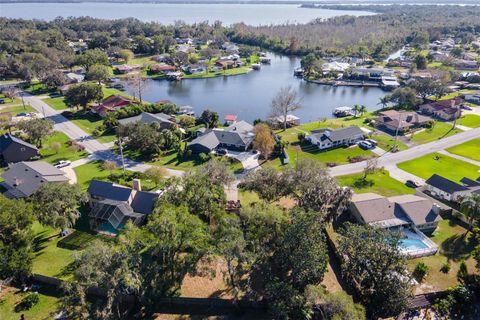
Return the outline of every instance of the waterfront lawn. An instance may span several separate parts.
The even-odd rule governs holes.
[[[330,119],[323,119],[323,120],[306,123],[299,126],[287,129],[287,133],[289,130],[304,131],[310,132],[314,130],[322,128],[329,127],[333,129],[344,127],[353,126],[353,125],[367,128],[371,130],[374,129],[370,125],[366,123],[367,119],[371,119],[376,118],[372,112],[368,112],[363,115],[355,117],[351,116],[351,117],[338,118]]]
[[[447,149],[448,152],[461,156],[472,159],[478,161],[480,161],[480,138],[477,138],[456,146],[450,147],[452,148]]]
[[[388,135],[380,134],[376,134],[378,135],[373,135],[369,137],[374,140],[378,142],[378,147],[386,151],[390,151],[393,147],[395,144],[395,138]],[[396,143],[398,151],[400,151],[408,149],[408,146],[398,139],[397,139]]]
[[[408,161],[398,164],[399,168],[424,179],[429,179],[434,173],[456,182],[459,182],[463,177],[467,177],[471,179],[477,179],[480,174],[480,167],[439,153],[431,153],[419,158]]]
[[[60,160],[67,160],[74,161],[83,158],[89,154],[85,151],[74,152],[70,150],[67,144],[70,138],[63,133],[57,131],[52,135],[51,135],[43,141],[43,147],[39,150],[43,160],[53,164],[54,163]],[[61,147],[56,151],[51,147],[55,143],[59,143]]]
[[[466,115],[457,120],[457,124],[472,128],[476,128],[480,127],[480,117],[479,115],[471,114],[466,114]]]
[[[209,71],[208,73],[203,72],[201,73],[190,74],[186,74],[181,78],[185,79],[208,78],[223,76],[231,76],[236,75],[245,74],[251,71],[252,70],[250,66],[244,66],[242,67],[229,69],[217,72],[213,72]]]
[[[110,88],[103,86],[102,85],[102,90],[104,98],[104,99],[107,98],[112,95],[118,95],[133,98],[125,92],[114,88]]]
[[[433,127],[425,129],[419,133],[415,133],[411,136],[410,140],[418,144],[422,144],[434,141],[449,136],[462,132],[463,131],[457,128],[453,129],[453,125],[448,123],[437,121]]]
[[[59,97],[53,98],[47,98],[43,100],[46,103],[51,107],[56,110],[63,110],[68,109],[68,106],[65,104],[63,95]]]
[[[416,265],[420,262],[425,263],[428,267],[428,272],[424,281],[427,291],[444,290],[454,285],[458,284],[457,274],[461,261],[465,259],[469,271],[475,270],[475,262],[471,255],[472,250],[474,249],[477,243],[471,233],[467,234],[467,230],[458,224],[454,218],[445,217],[439,224],[437,228],[429,238],[439,246],[439,251],[436,255],[409,260],[408,266],[410,271],[414,270]],[[451,267],[449,273],[442,272],[442,267],[448,260]]]
[[[406,185],[390,177],[389,172],[385,170],[379,170],[374,173],[367,176],[366,182],[363,181],[363,173],[349,175],[336,177],[336,178],[340,185],[352,187],[355,193],[364,193],[373,192],[387,197],[406,194],[415,194],[415,189],[407,187]]]
[[[14,307],[25,297],[32,292],[22,292],[19,288],[9,287],[4,288],[0,294],[0,314],[2,320],[18,320],[22,314],[29,320],[36,320],[53,319],[59,308],[59,300],[61,296],[61,291],[52,286],[42,285],[38,291],[39,297],[39,302],[30,309],[16,312]]]

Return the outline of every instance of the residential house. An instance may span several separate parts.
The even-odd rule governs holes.
[[[433,120],[430,117],[422,115],[416,112],[406,111],[388,110],[386,111],[380,112],[380,116],[375,119],[375,125],[379,128],[381,128],[392,133],[396,133],[403,134],[411,129],[425,126]]]
[[[163,63],[158,63],[160,64],[155,64],[150,66],[150,71],[153,73],[161,74],[165,74],[168,72],[175,72],[177,68],[174,66]]]
[[[138,102],[133,100],[133,99],[123,96],[119,95],[111,95],[102,102],[102,103],[92,107],[91,109],[102,117],[105,117],[108,112],[113,112],[120,108],[124,107],[129,105],[138,104]]]
[[[239,63],[237,61],[229,59],[220,59],[216,61],[215,65],[223,69],[230,69],[234,68],[239,67]]]
[[[131,72],[140,70],[141,69],[141,65],[136,65],[138,64],[133,65],[123,64],[124,65],[119,65],[115,66],[115,71],[118,73],[122,74],[126,74]]]
[[[352,68],[345,73],[344,77],[348,79],[366,81],[381,82],[384,77],[394,77],[395,75],[393,70],[384,68]]]
[[[141,122],[149,124],[158,123],[161,129],[167,129],[173,127],[171,126],[176,126],[175,118],[169,115],[162,113],[158,113],[154,114],[147,112],[143,112],[138,115],[131,117],[118,120],[120,125],[126,125],[132,123]]]
[[[189,45],[183,44],[185,45],[180,45],[175,49],[177,53],[178,52],[182,52],[188,54],[193,53],[195,50],[195,48],[190,45]]]
[[[193,40],[192,39],[187,37],[188,38],[176,38],[175,40],[177,44],[182,45],[191,45],[193,44]]]
[[[186,66],[182,67],[182,70],[187,73],[190,74],[206,73],[208,67],[206,65],[200,64],[193,64]]]
[[[454,61],[454,66],[456,69],[465,70],[478,70],[479,68],[478,62],[475,60],[468,60],[462,59],[458,59]]]
[[[88,214],[90,227],[93,230],[110,234],[115,234],[120,229],[129,221],[138,226],[145,220],[146,216],[152,213],[154,208],[155,203],[159,197],[159,193],[142,191],[141,189],[140,180],[134,180],[134,188],[131,188],[107,182],[93,179],[90,183],[89,187],[87,191],[89,195],[89,204],[90,210]]]
[[[69,83],[80,83],[84,81],[85,77],[85,75],[83,74],[71,72],[67,73],[66,74],[66,78],[68,79]]]
[[[348,146],[356,143],[362,140],[364,136],[364,132],[360,128],[356,126],[349,126],[351,127],[340,128],[338,129],[324,128],[312,131],[310,135],[306,136],[306,140],[307,140],[312,144],[316,146],[319,150],[323,150],[333,148]]]
[[[224,123],[228,124],[226,125],[231,125],[235,123],[237,120],[237,115],[229,114],[230,115],[225,115],[224,119]]]
[[[5,134],[0,137],[0,160],[5,163],[13,163],[22,161],[26,161],[39,154],[37,147],[18,138],[10,134]]]
[[[439,220],[442,220],[440,216],[440,207],[434,203],[429,199],[414,195],[404,195],[389,197],[388,198],[374,193],[353,194],[349,208],[350,213],[358,222],[382,228],[414,227],[423,232],[432,232],[437,228]]]
[[[448,121],[454,120],[460,117],[462,113],[461,107],[465,101],[460,98],[456,98],[452,99],[435,101],[430,102],[419,106],[419,112],[439,118],[443,120]]]
[[[480,92],[475,92],[477,93],[470,94],[466,94],[464,97],[465,101],[479,105],[480,105]]]
[[[480,56],[477,53],[473,52],[464,52],[462,56],[462,59],[470,61],[475,61]]]
[[[7,191],[3,194],[9,198],[26,198],[33,194],[38,188],[45,183],[68,182],[69,180],[62,171],[44,161],[24,161],[9,165],[8,169],[4,172],[2,176],[4,180],[1,184]]]
[[[272,125],[275,127],[283,127],[285,121],[287,126],[287,127],[291,127],[299,125],[299,122],[300,118],[292,114],[287,114],[286,117],[282,116],[278,116],[271,119]]]
[[[217,148],[224,148],[229,150],[246,151],[251,145],[255,137],[252,125],[242,120],[235,123],[224,129],[218,129],[208,130],[203,134],[196,138],[188,144],[188,148],[195,153],[209,153]]]
[[[322,67],[322,72],[325,74],[327,74],[331,72],[338,72],[342,73],[351,68],[351,64],[349,63],[344,62],[332,61],[333,62],[328,62],[323,64]]]
[[[449,201],[456,202],[467,196],[472,193],[480,193],[480,176],[476,181],[468,178],[464,178],[461,180],[462,184],[455,182],[436,174],[434,174],[425,182],[426,190],[433,196],[437,198]]]
[[[239,47],[236,45],[232,43],[226,42],[220,47],[228,53],[231,54],[239,54]]]

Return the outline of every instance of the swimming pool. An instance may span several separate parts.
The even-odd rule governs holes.
[[[406,251],[411,251],[425,249],[429,248],[429,246],[421,240],[417,239],[405,238],[407,239],[401,239],[399,244],[401,248],[405,250]]]

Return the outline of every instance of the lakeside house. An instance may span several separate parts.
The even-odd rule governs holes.
[[[424,114],[430,115],[446,121],[449,121],[457,119],[461,116],[462,112],[461,106],[464,104],[464,100],[460,98],[455,98],[453,99],[434,101],[418,106],[420,112]]]
[[[89,204],[90,210],[88,214],[90,229],[109,234],[114,234],[124,226],[129,221],[138,226],[145,220],[146,216],[152,213],[154,208],[155,203],[159,197],[159,193],[143,191],[141,189],[140,179],[134,179],[133,188],[131,188],[109,182],[102,181],[94,179],[90,183],[87,192],[89,196]]]
[[[128,97],[123,96],[119,95],[112,95],[107,98],[103,100],[103,102],[97,105],[91,107],[91,110],[96,113],[102,117],[106,116],[108,112],[113,112],[120,108],[130,105],[137,104],[139,103]]]
[[[353,80],[368,81],[377,82],[381,82],[384,77],[395,77],[394,70],[383,68],[352,68],[347,71],[344,76],[345,78]]]
[[[22,161],[26,161],[34,157],[39,155],[39,151],[37,147],[23,140],[8,133],[0,136],[0,160],[4,163],[14,163]]]
[[[414,195],[404,195],[389,197],[388,198],[374,193],[365,193],[361,194],[353,194],[349,208],[351,214],[358,222],[382,228],[389,228],[401,226],[413,226],[423,232],[432,232],[437,228],[439,220],[442,220],[440,216],[440,207],[434,203],[429,199]]]
[[[235,123],[236,122],[238,117],[237,115],[229,114],[230,115],[225,115],[224,119],[224,123],[228,124],[226,125],[231,125]]]
[[[128,118],[118,119],[119,125],[125,125],[140,122],[148,124],[157,123],[159,124],[160,129],[167,129],[176,126],[175,118],[169,115],[162,113],[158,113],[154,114],[147,112],[143,112],[138,115]]]
[[[207,65],[201,64],[190,64],[192,65],[184,66],[183,65],[182,70],[187,73],[189,74],[193,74],[206,73],[208,68]]]
[[[115,72],[122,74],[126,74],[132,72],[137,71],[141,69],[141,65],[133,64],[131,65],[125,64],[121,65],[118,65],[114,67]]]
[[[300,118],[292,114],[287,114],[286,117],[282,116],[277,116],[270,120],[271,121],[273,126],[276,127],[283,127],[284,122],[286,122],[288,128],[289,127],[297,126],[300,124],[299,120],[301,119]]]
[[[228,42],[224,42],[226,43],[222,44],[221,48],[227,52],[227,53],[232,54],[239,54],[239,47],[235,44]]]
[[[399,134],[403,134],[408,131],[415,128],[423,127],[429,124],[433,120],[429,117],[412,111],[406,111],[389,110],[380,112],[380,116],[375,119],[375,126],[391,133],[395,133],[398,131]]]
[[[176,71],[176,67],[174,66],[163,63],[159,63],[150,66],[150,70],[152,73],[159,74],[165,74],[168,72],[172,72]]]
[[[215,62],[215,66],[219,67],[223,69],[229,69],[236,68],[242,66],[242,62],[231,59],[220,59]]]
[[[22,161],[9,166],[2,176],[4,180],[1,184],[7,191],[3,194],[9,198],[26,198],[33,194],[42,184],[47,183],[68,182],[69,180],[62,171],[44,161]]]
[[[480,177],[475,180],[470,179],[465,177],[461,180],[461,184],[448,179],[434,173],[425,183],[426,191],[434,197],[445,200],[454,202],[458,202],[463,198],[473,193],[480,194]]]
[[[252,125],[242,120],[235,123],[224,129],[217,129],[207,130],[188,144],[187,148],[194,153],[209,153],[218,148],[224,148],[228,150],[241,151],[245,151],[249,149],[255,137]]]
[[[342,73],[346,71],[353,66],[349,63],[344,62],[332,61],[333,62],[328,62],[323,64],[321,68],[323,73],[326,74],[333,72],[337,72]]]
[[[312,131],[311,135],[306,136],[306,140],[310,142],[311,144],[316,146],[319,150],[323,150],[333,148],[348,146],[352,145],[360,141],[364,138],[364,133],[359,127],[355,126],[350,126],[350,127],[335,129],[327,128],[323,128],[316,130]]]

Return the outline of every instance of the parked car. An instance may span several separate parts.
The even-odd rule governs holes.
[[[378,142],[372,139],[365,139],[365,141],[371,144],[375,147],[377,146]]]
[[[220,149],[217,149],[216,153],[218,154],[216,155],[222,155],[222,156],[227,154],[227,150],[222,148],[218,148]]]
[[[0,104],[5,104],[5,100],[4,99],[0,99]]]
[[[61,160],[57,162],[54,166],[57,168],[61,168],[69,166],[71,163],[71,161],[67,160]]]
[[[360,141],[358,144],[360,148],[367,150],[370,149],[375,148],[373,147],[375,146],[370,143],[366,141]]]
[[[49,94],[50,99],[51,98],[55,98],[63,96],[60,94],[61,93],[56,92]]]
[[[405,184],[408,187],[413,188],[417,188],[421,186],[416,182],[412,180],[407,180]]]
[[[24,112],[20,112],[22,113],[19,113],[15,116],[20,117],[24,117],[28,116],[28,114]]]

